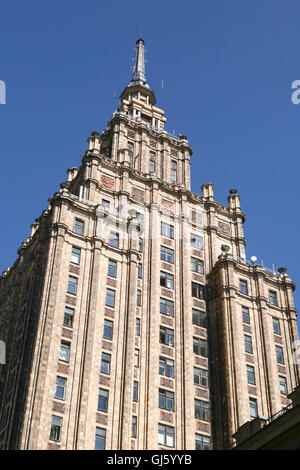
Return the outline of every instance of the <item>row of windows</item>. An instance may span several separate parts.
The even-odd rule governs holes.
[[[248,365],[246,366],[247,374],[247,380],[249,384],[254,385],[256,384],[255,375],[255,370],[253,366]],[[280,393],[286,395],[287,393],[287,385],[286,378],[282,376],[279,376],[279,381]]]
[[[269,290],[269,302],[272,304],[270,305],[278,306],[277,295],[276,291]],[[244,294],[248,295],[248,282],[245,280],[240,279],[240,292]]]
[[[281,335],[280,323],[278,318],[274,317],[272,317],[273,332],[278,335]],[[249,324],[250,324],[250,317],[249,308],[244,306],[242,306],[242,314],[243,322]]]

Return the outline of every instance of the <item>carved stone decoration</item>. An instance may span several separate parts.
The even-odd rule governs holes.
[[[115,184],[114,179],[105,175],[101,175],[101,185],[109,189],[114,190],[114,186]]]
[[[195,299],[193,299],[193,306],[196,307],[200,308],[201,309],[205,309],[205,303],[204,301],[200,301]]]
[[[105,308],[105,316],[109,317],[110,318],[114,318],[115,314],[114,311],[108,308]]]
[[[161,288],[161,295],[169,298],[173,298],[174,294],[173,296],[173,291],[167,290],[169,289]]]
[[[250,395],[257,395],[257,391],[256,387],[250,386],[248,386],[248,391]]]
[[[201,366],[206,367],[207,369],[208,365],[208,360],[205,358],[197,356],[195,356],[195,364]]]
[[[231,231],[230,226],[229,224],[221,221],[218,221],[218,229],[220,233],[224,235],[229,236],[231,235]]]
[[[100,375],[99,379],[99,383],[102,385],[108,386],[108,388],[110,384],[110,380],[109,377],[106,377],[102,375]]]
[[[161,377],[160,380],[160,385],[164,387],[164,386],[170,388],[170,389],[174,389],[174,384],[173,380],[165,378],[166,377]]]
[[[172,357],[174,356],[174,352],[173,349],[166,346],[161,345],[161,353]]]
[[[80,273],[80,268],[71,264],[69,267],[69,272],[73,273],[74,274],[79,275]]]
[[[178,155],[178,151],[175,149],[171,149],[170,153],[172,157],[177,157]]]
[[[207,423],[199,422],[199,420],[196,424],[196,427],[197,431],[201,431],[203,432],[210,433],[210,425]]]
[[[251,330],[251,326],[243,324],[243,330],[248,333],[251,333],[252,329]]]
[[[127,133],[128,137],[128,138],[133,139],[135,138],[135,133],[132,131],[128,130],[128,135]]]
[[[112,343],[108,341],[103,340],[102,342],[102,346],[104,350],[105,349],[109,351],[112,351]]]
[[[153,140],[150,140],[149,145],[151,148],[155,148],[156,150],[157,146],[157,142]]]
[[[76,298],[72,297],[68,295],[66,295],[66,303],[70,305],[75,306],[76,304]]]
[[[96,415],[96,422],[99,424],[107,425],[108,417],[105,415],[101,413],[97,412]]]
[[[52,410],[63,414],[64,413],[64,409],[65,407],[64,403],[60,403],[55,401],[53,402],[53,406]]]
[[[169,423],[173,423],[174,422],[174,418],[173,413],[164,411],[161,410],[160,413],[160,419]]]
[[[172,327],[173,325],[173,319],[170,317],[163,315],[161,315],[161,323],[165,324],[164,325]]]
[[[165,210],[166,209],[169,210],[171,212],[173,212],[174,206],[173,202],[165,199],[161,199],[161,204]]]
[[[173,272],[174,268],[173,270],[173,265],[166,263],[162,262],[161,264],[162,268],[168,271],[169,271]]]
[[[62,373],[66,375],[68,374],[69,370],[69,366],[66,364],[59,363],[57,368],[57,372]]]
[[[106,281],[107,285],[108,285],[112,287],[116,287],[117,285],[117,281],[108,277],[107,279],[107,283]]]
[[[195,387],[195,395],[198,397],[204,398],[208,399],[209,395],[209,393],[207,389],[203,389],[198,387]]]
[[[47,446],[47,449],[50,450],[60,450],[61,448],[61,446],[57,444],[51,442],[51,443],[49,442]]]
[[[204,338],[207,338],[207,333],[206,329],[200,327],[194,326],[194,334],[200,336]]]
[[[62,331],[62,336],[67,338],[71,339],[73,335],[73,331],[66,328],[63,328]]]
[[[139,202],[145,202],[145,192],[142,190],[138,188],[134,187],[132,187],[132,198]]]

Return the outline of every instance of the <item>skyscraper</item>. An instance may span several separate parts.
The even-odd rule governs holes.
[[[289,403],[287,394],[299,384],[299,367],[293,353],[298,336],[293,298],[294,285],[283,267],[276,273],[246,260],[243,226],[245,218],[240,206],[240,197],[235,189],[230,190],[227,206],[216,203],[212,183],[201,185],[202,196],[191,192],[190,172],[192,149],[185,135],[172,135],[165,130],[166,117],[163,110],[157,107],[155,95],[146,80],[144,62],[144,40],[138,39],[136,46],[136,56],[132,80],[120,96],[120,104],[103,133],[92,132],[80,167],[67,170],[68,178],[49,200],[49,206],[31,227],[31,235],[21,246],[18,259],[0,278],[0,339],[6,343],[6,362],[0,369],[0,449],[223,449],[233,444],[232,436],[240,426],[259,415],[271,416]]]

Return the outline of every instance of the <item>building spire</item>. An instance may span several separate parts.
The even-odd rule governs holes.
[[[132,80],[131,81],[129,85],[130,86],[140,85],[149,88],[149,86],[147,83],[145,73],[145,69],[144,46],[144,40],[140,37],[136,42],[136,54],[134,67]]]

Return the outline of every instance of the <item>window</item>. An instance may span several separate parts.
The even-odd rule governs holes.
[[[195,367],[194,368],[194,383],[195,385],[199,385],[204,387],[208,387],[208,371],[206,370]]]
[[[131,436],[132,438],[136,438],[137,436],[137,418],[136,416],[132,416],[132,421]]]
[[[208,422],[210,421],[210,412],[209,403],[201,400],[195,399],[194,402],[195,418],[198,419]]]
[[[155,161],[152,159],[150,159],[149,164],[149,172],[151,173],[155,172]]]
[[[160,274],[160,285],[164,287],[166,287],[170,289],[174,289],[174,276],[171,274],[161,271]]]
[[[109,244],[111,247],[118,248],[119,246],[119,234],[115,232],[110,232],[109,240]]]
[[[281,333],[279,319],[274,317],[272,318],[273,328],[273,332],[278,335],[282,334]]]
[[[71,328],[73,327],[73,322],[75,310],[73,308],[65,307],[64,314],[64,320],[63,322],[64,326]]]
[[[64,378],[57,376],[56,381],[55,397],[56,399],[65,400],[65,393],[67,380]]]
[[[195,434],[195,449],[198,450],[211,450],[211,441],[210,437],[205,436],[197,434]]]
[[[281,376],[279,376],[280,392],[282,394],[287,395],[287,385],[286,378]]]
[[[161,235],[162,235],[169,238],[174,239],[174,226],[168,224],[163,222],[161,222]]]
[[[62,418],[61,418],[57,416],[52,416],[51,426],[50,435],[49,439],[52,440],[56,441],[60,441],[61,432],[62,424]]]
[[[277,363],[282,364],[284,364],[284,360],[283,351],[282,347],[276,345],[275,347],[276,351],[276,353]]]
[[[174,393],[163,389],[159,389],[159,401],[158,405],[160,409],[161,408],[170,411],[174,411]]]
[[[101,428],[96,428],[95,445],[95,450],[105,450],[106,440],[106,430]]]
[[[174,376],[174,361],[170,359],[168,359],[164,357],[160,357],[159,360],[159,374],[165,376],[173,378]]]
[[[243,280],[240,280],[240,292],[244,294],[248,295],[248,285],[247,281]]]
[[[141,291],[139,288],[137,291],[137,306],[141,306],[141,294],[142,296]]]
[[[201,356],[206,357],[208,356],[207,345],[207,341],[199,338],[195,338],[194,336],[193,341],[193,353]]]
[[[135,356],[134,366],[138,368],[139,366],[139,349],[135,349],[135,354],[134,358]]]
[[[197,273],[202,274],[204,273],[204,268],[203,261],[197,258],[191,257],[191,269],[192,271]]]
[[[140,336],[140,319],[138,318],[136,318],[136,336]]]
[[[78,219],[75,219],[74,226],[74,231],[76,234],[83,235],[84,229],[84,222]]]
[[[207,327],[207,317],[206,312],[197,310],[198,309],[192,309],[192,323],[195,325],[205,328]]]
[[[270,289],[269,294],[269,300],[272,305],[277,306],[278,306],[277,299],[277,293],[275,291],[271,291]]]
[[[136,211],[135,217],[137,218],[139,224],[142,226],[144,225],[144,215]]]
[[[247,335],[244,335],[245,351],[246,352],[252,354],[253,352],[252,341],[252,337]]]
[[[177,180],[177,163],[174,161],[172,161],[171,164],[171,181],[176,182]]]
[[[59,358],[60,360],[65,362],[69,362],[70,354],[70,343],[69,343],[62,341],[61,344],[60,349],[60,353]]]
[[[129,142],[128,143],[129,159],[129,163],[132,164],[133,162],[133,153],[134,147],[133,143]]]
[[[143,250],[143,239],[141,238],[139,238],[139,247],[138,248],[139,252],[142,252]]]
[[[191,247],[202,250],[203,248],[203,238],[204,237],[193,234],[191,234],[190,237],[191,243]]]
[[[80,258],[81,252],[80,248],[77,248],[73,246],[72,248],[71,259],[71,263],[73,263],[79,265],[80,263]]]
[[[110,374],[111,362],[111,355],[110,355],[106,353],[102,353],[101,362],[101,372],[109,375]]]
[[[102,199],[102,206],[104,207],[105,211],[109,212],[110,210],[110,201],[109,201]]]
[[[204,300],[205,298],[205,286],[192,282],[192,296],[197,298],[200,299]]]
[[[138,263],[138,278],[141,279],[142,277],[142,265],[143,267],[142,263]]]
[[[250,324],[250,320],[249,309],[248,307],[242,306],[242,314],[243,322],[246,323]]]
[[[68,285],[67,292],[70,293],[74,295],[76,295],[77,291],[78,279],[72,276],[69,276],[68,281]]]
[[[255,385],[255,371],[253,366],[247,365],[247,378],[248,384],[252,384]]]
[[[107,339],[112,340],[113,334],[113,322],[105,319],[104,322],[104,324],[103,337]]]
[[[252,398],[250,398],[249,401],[250,413],[250,417],[256,417],[258,416],[257,401],[256,399]]]
[[[115,305],[115,291],[107,288],[106,291],[106,306],[112,307],[112,309]]]
[[[163,445],[170,447],[174,447],[174,428],[170,426],[159,424],[158,427],[158,444]]]
[[[117,262],[115,260],[109,259],[108,264],[108,276],[116,278],[117,276]]]
[[[174,316],[174,302],[163,298],[160,298],[160,313],[166,315],[170,316]]]
[[[106,412],[108,411],[108,403],[109,391],[104,389],[99,389],[98,398],[98,410]]]
[[[135,381],[133,383],[133,401],[138,401],[138,383],[139,382]]]
[[[170,263],[174,263],[174,250],[171,249],[163,246],[161,246],[160,253],[160,259],[164,261],[166,261]]]
[[[160,343],[165,344],[169,346],[174,346],[174,330],[166,328],[161,326],[160,329]]]

